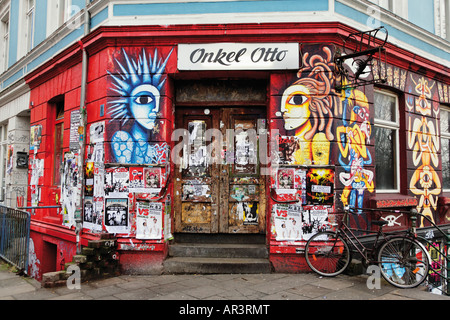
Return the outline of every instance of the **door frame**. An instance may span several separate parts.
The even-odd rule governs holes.
[[[176,194],[176,192],[182,192],[182,176],[178,165],[174,166],[174,174],[173,178],[174,184],[174,227],[175,233],[230,233],[267,234],[268,209],[267,186],[267,177],[259,175],[260,182],[259,187],[259,202],[258,207],[263,218],[259,222],[257,226],[251,226],[248,228],[235,228],[229,227],[228,221],[229,212],[230,182],[231,174],[230,176],[231,164],[223,164],[217,165],[212,165],[211,180],[211,219],[210,228],[203,226],[184,227],[181,216],[182,204],[182,194]],[[260,103],[250,105],[246,102],[238,103],[213,103],[209,102],[205,104],[201,103],[187,105],[183,104],[177,104],[175,108],[175,129],[180,128],[180,122],[185,127],[184,120],[178,116],[181,109],[183,115],[187,112],[193,116],[206,117],[211,115],[212,128],[219,128],[224,136],[229,124],[221,125],[222,110],[230,110],[234,108],[245,109],[243,108],[256,109],[264,113],[264,119],[267,119],[267,105]],[[256,172],[261,173],[261,160]],[[224,188],[228,188],[228,192],[219,192]],[[227,210],[227,214],[221,214],[220,210]],[[205,109],[209,109],[209,114],[205,116]]]

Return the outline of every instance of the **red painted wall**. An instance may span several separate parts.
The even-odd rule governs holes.
[[[302,43],[303,67],[297,71],[275,71],[271,73],[268,103],[268,117],[269,129],[277,129],[282,136],[295,136],[295,129],[286,129],[286,115],[290,100],[286,100],[292,87],[303,85],[312,90],[318,83],[317,91],[308,93],[310,112],[313,108],[311,127],[317,126],[314,132],[325,134],[327,158],[321,165],[334,165],[334,202],[329,206],[330,210],[342,208],[345,201],[350,201],[350,193],[356,189],[343,184],[350,172],[339,161],[339,155],[348,164],[348,154],[344,154],[338,128],[363,131],[363,119],[358,119],[355,112],[342,110],[343,99],[341,93],[335,91],[333,57],[342,40],[338,34],[348,34],[355,30],[340,24],[286,24],[215,26],[123,27],[99,28],[82,40],[89,56],[86,101],[87,121],[86,132],[90,131],[90,125],[105,121],[104,155],[106,164],[118,162],[113,153],[114,134],[118,131],[131,132],[136,121],[130,118],[126,123],[113,118],[114,101],[120,100],[120,86],[117,80],[130,81],[129,73],[140,63],[144,51],[149,60],[158,52],[156,63],[160,65],[168,58],[161,76],[166,80],[160,91],[160,102],[157,118],[158,130],[153,130],[147,141],[152,146],[166,143],[173,147],[170,137],[174,123],[174,91],[172,78],[185,76],[177,70],[177,43],[204,42],[263,42],[278,41]],[[31,126],[42,126],[39,146],[30,151],[30,196],[36,190],[40,191],[39,205],[55,205],[61,202],[61,187],[52,185],[55,119],[52,98],[64,95],[64,151],[69,151],[70,141],[70,113],[79,109],[81,84],[81,47],[76,43],[27,77],[31,90],[30,104],[31,114]],[[422,78],[428,80],[434,93],[428,99],[436,111],[439,103],[449,104],[449,98],[443,94],[443,87],[450,88],[450,83],[443,82],[443,75],[449,72],[433,62],[418,57],[410,64],[412,54],[389,45],[387,49],[390,67],[392,72],[385,87],[399,94],[402,107],[407,104],[409,95],[402,94],[406,91],[416,99],[420,98],[420,94],[410,90],[412,84]],[[54,264],[57,269],[63,261],[68,261],[76,249],[74,228],[63,227],[63,214],[55,209],[38,209],[33,217],[32,232],[36,257],[34,267],[39,277]],[[129,232],[119,239],[120,262],[125,269],[140,272],[147,270],[160,270],[161,264],[167,253],[167,243],[164,237],[157,240],[136,240],[136,197],[128,197],[130,220]],[[294,240],[280,240],[276,225],[275,201],[270,199],[267,212],[267,235],[271,260],[276,270],[282,272],[298,272],[307,270],[301,250],[307,238],[301,237]],[[401,195],[385,198],[376,193],[366,174],[363,205],[374,207],[402,207],[416,205],[414,192],[410,191],[409,182],[417,166],[412,164],[412,149],[402,158],[402,170],[408,173],[408,181],[402,183]],[[351,91],[351,105],[368,109],[369,123],[373,125],[373,85]],[[360,134],[361,151],[372,154],[372,162],[363,167],[373,173],[376,164],[374,140]],[[405,110],[401,126],[401,142],[406,147],[408,117],[416,117],[416,113]],[[163,205],[162,218],[166,209],[170,210],[169,196],[173,199],[172,183],[169,177],[166,196],[159,200]],[[33,170],[37,169],[35,159],[43,160],[42,176],[37,179],[37,188],[32,183]],[[275,171],[269,179],[268,193],[276,191],[277,176]],[[444,210],[433,209],[435,220],[444,224]],[[86,228],[82,236],[82,245],[96,236]],[[360,217],[358,221],[365,227],[370,222],[370,218]],[[220,73],[208,72],[194,76],[215,76]],[[57,256],[50,259],[45,258],[51,251]],[[221,72],[220,77],[239,74]],[[91,137],[87,135],[86,144],[92,143]],[[163,176],[169,167],[161,167]],[[32,196],[28,197],[28,205],[32,204]],[[321,200],[309,199],[319,205]],[[404,225],[408,222],[403,218],[399,220]],[[433,196],[438,198],[442,195],[441,191]],[[436,171],[439,177],[440,168],[436,167]],[[405,82],[401,81],[405,71]],[[296,116],[297,121],[303,117]]]

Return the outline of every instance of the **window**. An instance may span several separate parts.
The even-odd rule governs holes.
[[[0,66],[0,73],[4,71],[8,68],[8,62],[9,40],[9,13],[7,13],[3,15],[3,16],[0,20],[1,23],[0,28],[0,33],[1,39],[0,37],[1,44],[0,61],[1,65]]]
[[[27,52],[34,48],[34,34],[35,14],[35,0],[26,0],[26,12],[27,32]]]
[[[59,186],[61,183],[61,171],[63,163],[63,148],[64,126],[64,97],[58,97],[53,99],[53,103],[56,117],[54,135],[54,147],[53,170],[53,185]]]
[[[378,5],[383,8],[392,12],[393,10],[393,0],[371,0],[371,2]]]
[[[8,137],[7,139],[8,125],[6,124],[2,125],[0,125],[0,181],[1,185],[0,196],[0,202],[5,202],[6,200],[6,170],[8,159]]]
[[[441,132],[441,146],[442,168],[442,186],[445,191],[450,191],[450,108],[446,108],[441,106],[440,122]]]
[[[371,2],[386,10],[391,12],[398,16],[399,16],[404,19],[408,19],[408,6],[409,0],[370,0],[370,3]]]
[[[374,130],[375,144],[376,184],[377,192],[399,192],[399,163],[398,159],[399,147],[399,130],[398,107],[398,99],[396,95],[387,92],[376,90],[374,96],[375,117]]]

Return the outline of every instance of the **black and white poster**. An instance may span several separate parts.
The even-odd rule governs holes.
[[[128,198],[129,186],[129,172],[128,168],[122,167],[115,168],[109,168],[105,169],[104,182],[105,197],[118,198]]]
[[[128,198],[107,198],[105,202],[105,214],[104,223],[106,230],[110,233],[129,233],[129,225]]]
[[[90,143],[104,142],[105,126],[105,121],[99,121],[101,122],[93,123],[90,127]]]

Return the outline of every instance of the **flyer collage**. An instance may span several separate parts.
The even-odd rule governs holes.
[[[166,184],[166,167],[156,166],[105,166],[104,159],[104,152],[105,122],[101,121],[90,125],[90,142],[87,147],[86,154],[84,190],[80,188],[81,183],[77,180],[78,157],[71,152],[66,154],[63,177],[62,200],[67,209],[64,221],[66,225],[74,225],[75,204],[80,192],[84,193],[83,227],[93,232],[100,232],[105,231],[109,233],[120,234],[136,237],[136,239],[162,239],[164,234],[163,223],[166,207],[170,208],[170,203],[151,201],[158,198],[162,189]]]
[[[274,192],[275,203],[272,208],[272,236],[278,241],[307,241],[310,237],[318,232],[325,230],[330,226],[330,214],[334,207],[334,169],[325,167],[321,168],[314,167],[284,166],[275,170],[271,178],[271,187]]]

